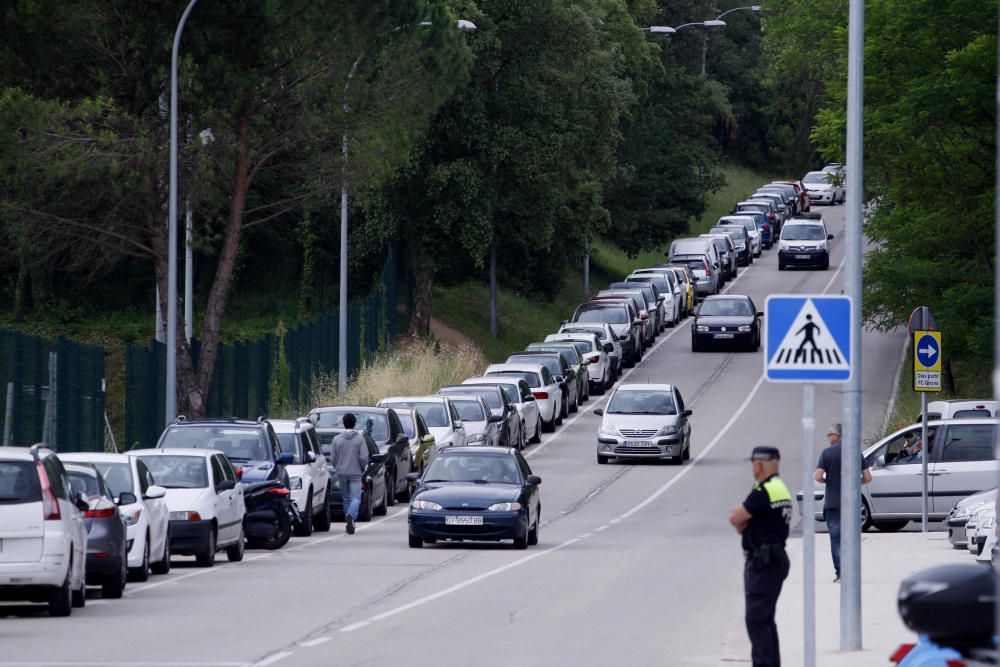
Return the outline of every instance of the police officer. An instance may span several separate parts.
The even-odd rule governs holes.
[[[789,562],[785,549],[792,511],[791,495],[778,474],[780,457],[779,449],[772,447],[754,447],[751,457],[753,476],[757,482],[743,503],[731,511],[730,522],[741,535],[745,558],[744,581],[746,607],[745,620],[752,647],[752,663],[754,667],[780,667],[779,641],[775,619],[776,604],[784,581],[789,571]]]

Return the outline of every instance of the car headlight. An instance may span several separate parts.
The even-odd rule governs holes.
[[[486,433],[480,433],[478,434],[472,435],[467,438],[467,441],[471,443],[474,442],[481,442],[486,440]]]
[[[488,508],[488,511],[516,511],[521,510],[522,506],[519,502],[505,502],[503,503],[496,503],[492,505]]]
[[[670,426],[664,426],[656,435],[661,436],[673,435],[679,432],[677,426],[668,425]]]
[[[415,500],[411,502],[411,509],[422,510],[430,510],[435,511],[443,509],[440,504],[430,501]]]
[[[300,490],[302,487],[302,481],[301,477],[291,477],[289,481],[289,488],[292,490]]]
[[[708,332],[709,330],[709,326],[705,325],[697,325],[696,327],[696,331],[699,332]]]
[[[200,514],[198,512],[188,511],[177,511],[169,513],[169,520],[190,521],[197,521],[201,520]]]
[[[600,434],[605,435],[613,436],[617,435],[617,431],[611,423],[606,423],[602,422],[600,429]]]
[[[749,332],[751,329],[750,325],[741,325],[737,328],[739,332]]]
[[[135,525],[139,520],[141,513],[141,509],[137,509],[132,512],[122,513],[122,516],[127,526]]]
[[[969,517],[981,508],[984,503],[981,502],[970,505],[959,512],[959,516],[967,518]]]

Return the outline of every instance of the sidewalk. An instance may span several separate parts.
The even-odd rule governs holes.
[[[862,652],[840,652],[840,584],[833,583],[834,572],[830,555],[829,537],[827,533],[816,533],[816,665],[820,667],[845,667],[886,666],[890,655],[903,643],[914,642],[917,637],[902,624],[897,608],[897,595],[901,581],[916,572],[935,565],[950,563],[975,563],[974,558],[965,550],[952,549],[945,532],[917,533],[882,533],[875,531],[862,534]],[[803,600],[802,539],[795,539],[788,542],[788,551],[792,566],[779,600],[777,617],[783,664],[802,665],[804,608]]]

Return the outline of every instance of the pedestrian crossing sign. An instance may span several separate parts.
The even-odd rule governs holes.
[[[802,295],[772,295],[767,298],[765,312],[765,373],[768,380],[774,382],[828,382],[840,383],[849,381],[853,372],[851,341],[851,299],[846,296]]]

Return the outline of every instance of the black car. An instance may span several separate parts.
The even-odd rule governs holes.
[[[562,417],[566,418],[569,412],[577,412],[582,399],[582,390],[579,385],[579,378],[564,356],[558,350],[553,352],[534,350],[515,352],[503,363],[536,363],[546,366],[562,390],[563,394],[562,409]]]
[[[408,500],[410,486],[406,480],[407,475],[417,467],[413,461],[408,437],[394,409],[365,406],[337,406],[316,408],[309,412],[308,417],[315,426],[321,445],[329,445],[333,439],[334,431],[344,429],[342,417],[349,412],[357,418],[356,429],[368,431],[384,459],[387,481],[391,490],[390,506],[397,500]]]
[[[436,393],[440,395],[452,396],[457,395],[474,395],[482,397],[486,402],[493,416],[500,418],[499,427],[498,444],[502,447],[514,447],[521,450],[526,446],[525,429],[515,405],[499,385],[485,385],[479,386],[462,384],[443,387]]]
[[[396,501],[388,491],[390,487],[386,482],[386,468],[384,458],[368,431],[361,431],[369,452],[369,463],[362,477],[362,489],[360,507],[358,515],[358,521],[369,521],[373,515],[385,515],[389,507]],[[337,475],[331,466],[331,492],[329,498],[331,514],[343,515],[345,510],[343,498]],[[347,430],[342,428],[324,429],[321,436],[321,452],[328,463],[332,465],[332,440],[338,434]]]
[[[420,480],[411,502],[408,518],[409,528],[409,546],[416,549],[439,540],[462,541],[496,541],[512,539],[517,550],[538,543],[540,520],[540,477],[533,475],[527,462],[517,450],[509,449],[469,447],[444,450],[434,459]],[[416,482],[416,474],[410,477]]]
[[[728,224],[712,227],[708,233],[716,233],[727,234],[732,240],[737,252],[737,265],[742,266],[749,266],[753,261],[752,242],[746,229],[739,225]]]
[[[255,421],[230,419],[187,419],[179,417],[161,433],[156,449],[183,448],[214,449],[222,452],[240,472],[242,482],[251,483],[276,480],[288,489],[289,480],[285,465],[292,463],[295,457],[290,453],[283,453],[273,428],[264,418]]]
[[[698,308],[692,326],[692,351],[697,352],[714,345],[725,345],[736,346],[751,351],[758,351],[761,339],[761,320],[763,313],[758,311],[749,297],[740,295],[714,295],[705,298]]]

